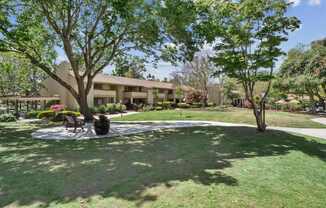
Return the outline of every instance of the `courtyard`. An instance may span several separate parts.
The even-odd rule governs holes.
[[[235,126],[223,126],[213,125],[208,121],[200,126],[195,122],[180,121],[172,123],[140,121],[140,118],[157,119],[149,116],[145,112],[113,118],[110,136],[81,140],[64,140],[48,137],[48,140],[33,138],[32,135],[41,130],[60,128],[60,124],[48,124],[21,122],[0,123],[0,182],[0,207],[7,207],[205,207],[325,207],[326,181],[325,168],[326,152],[326,140],[295,133],[271,129],[259,134],[253,126],[246,124]],[[300,122],[311,120],[311,116],[289,113],[284,116],[277,115],[284,123],[293,123],[289,118],[297,116],[295,121]],[[159,115],[169,112],[153,112],[164,120],[174,120],[173,116],[163,118]],[[125,136],[113,133],[118,131],[126,132]],[[186,111],[182,115],[190,120]],[[119,129],[119,125],[125,126],[124,130]],[[314,127],[324,127],[316,123]],[[126,120],[139,120],[134,123]],[[215,117],[219,114],[224,112],[215,112]],[[190,123],[194,126],[184,125]]]
[[[95,1],[77,0],[0,0],[0,208],[307,208],[326,208],[326,32],[324,22],[315,20],[326,19],[326,0],[243,0],[239,1],[211,0],[99,0]]]

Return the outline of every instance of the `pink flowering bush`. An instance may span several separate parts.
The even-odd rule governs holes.
[[[56,105],[51,105],[50,109],[55,112],[58,112],[64,110],[64,105],[60,104],[54,104]]]

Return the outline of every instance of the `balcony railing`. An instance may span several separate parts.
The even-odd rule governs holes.
[[[116,91],[112,90],[104,90],[94,89],[94,96],[101,97],[116,97]]]
[[[147,92],[125,92],[124,95],[126,98],[132,98],[130,97],[135,98],[147,98]]]

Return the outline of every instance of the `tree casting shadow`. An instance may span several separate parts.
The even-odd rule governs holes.
[[[81,197],[90,197],[96,195],[104,197],[113,197],[135,202],[139,205],[147,201],[155,201],[158,196],[146,194],[146,190],[152,187],[163,186],[167,188],[173,187],[177,183],[191,180],[196,183],[205,185],[216,184],[224,184],[230,186],[237,186],[239,180],[222,172],[224,168],[232,167],[232,161],[239,159],[279,155],[285,155],[294,150],[299,151],[324,161],[326,157],[326,144],[278,131],[269,131],[265,134],[259,134],[253,128],[241,127],[204,127],[172,129],[161,132],[153,132],[124,137],[97,140],[81,141],[43,141],[30,139],[31,130],[20,130],[6,127],[1,129],[0,138],[0,208],[14,202],[20,205],[29,205],[39,201],[45,207],[52,203],[67,203]]]

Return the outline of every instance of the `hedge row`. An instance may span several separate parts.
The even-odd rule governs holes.
[[[69,111],[63,111],[57,112],[57,113],[51,110],[45,110],[47,111],[42,111],[38,112],[37,117],[37,118],[42,119],[44,118],[55,121],[62,121],[64,120],[64,116],[75,116],[77,117],[81,115],[79,112]],[[34,112],[29,116],[33,115],[34,117],[35,113],[36,112]]]
[[[92,113],[102,113],[100,114],[111,113],[109,114],[120,113],[118,112],[122,113],[125,112],[127,108],[126,109],[126,105],[122,104],[105,104],[107,105],[103,105],[93,108],[91,108]]]

